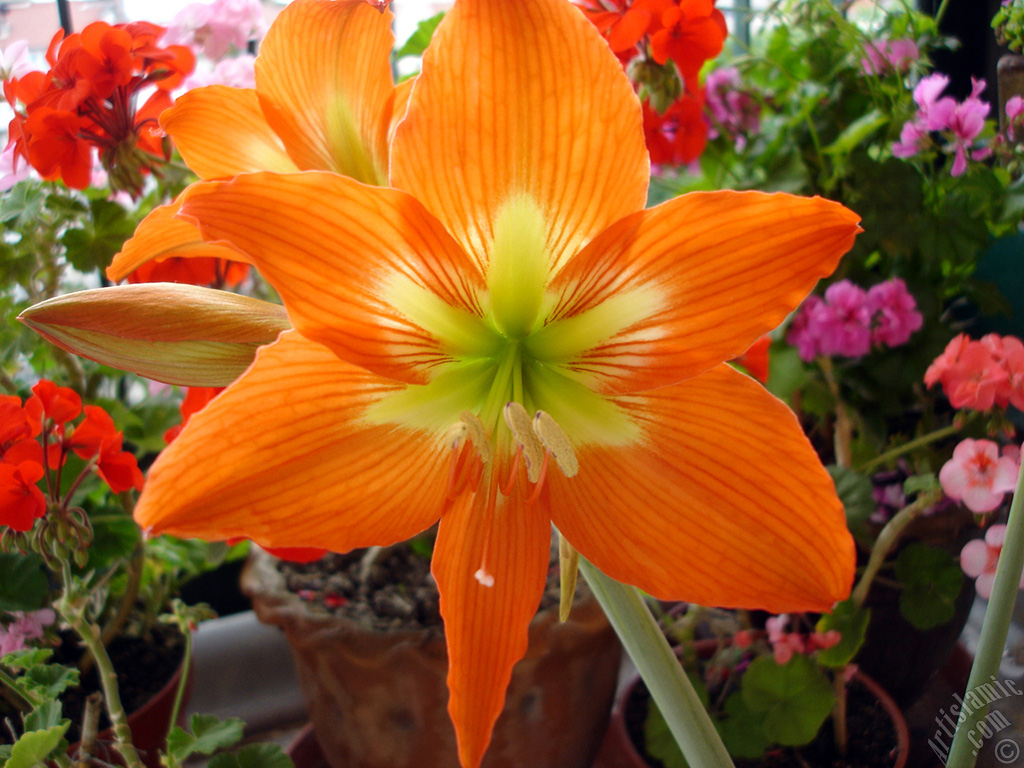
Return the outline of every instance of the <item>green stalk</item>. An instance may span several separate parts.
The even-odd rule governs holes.
[[[688,763],[691,768],[733,768],[733,764],[709,716],[638,590],[609,578],[581,556],[579,567],[645,682]]]
[[[74,601],[70,593],[74,587],[69,564],[65,561],[62,565],[64,573],[64,593],[57,607],[61,615],[79,637],[94,660],[101,683],[106,704],[107,711],[116,740],[115,747],[124,759],[127,768],[146,768],[134,746],[131,733],[120,697],[117,676],[106,648],[101,641],[98,627],[86,619],[81,608],[81,600]]]
[[[992,591],[985,614],[974,662],[965,693],[965,699],[981,685],[998,675],[1000,664],[1024,566],[1024,473],[1024,465],[1022,465],[1008,516],[1006,535],[997,566]],[[977,750],[969,739],[978,723],[988,714],[989,707],[986,705],[971,713],[958,725],[950,750],[946,768],[973,768],[977,759]]]
[[[884,464],[905,454],[936,441],[956,434],[962,430],[956,425],[950,425],[919,437],[893,448],[858,466],[855,470],[860,473],[865,473],[876,467]]]
[[[875,577],[886,559],[893,549],[904,529],[927,508],[936,502],[940,492],[924,493],[912,503],[901,510],[888,521],[879,534],[873,546],[868,563],[851,596],[857,606],[862,608]]]

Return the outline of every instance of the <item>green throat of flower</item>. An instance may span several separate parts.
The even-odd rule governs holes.
[[[636,440],[639,429],[613,400],[595,391],[593,375],[580,372],[574,365],[592,349],[651,312],[652,297],[648,291],[633,291],[610,299],[568,318],[550,319],[558,297],[549,289],[552,267],[547,245],[547,228],[543,214],[531,199],[519,196],[505,204],[495,222],[485,290],[478,298],[480,314],[454,307],[405,276],[393,277],[385,291],[388,301],[440,341],[449,358],[427,384],[413,385],[374,404],[365,415],[372,422],[435,432],[441,438],[461,429],[470,413],[495,453],[524,446],[524,434],[508,421],[508,404],[516,404],[527,418],[538,419],[566,436],[566,445],[621,444]]]

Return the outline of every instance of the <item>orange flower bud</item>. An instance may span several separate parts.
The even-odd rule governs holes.
[[[291,325],[282,306],[231,293],[188,285],[149,283],[81,291],[47,300],[22,312],[18,319],[55,345],[84,357],[166,383],[190,386],[227,386],[248,367],[258,347],[272,342]]]

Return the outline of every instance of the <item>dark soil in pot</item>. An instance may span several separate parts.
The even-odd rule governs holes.
[[[408,547],[400,545],[384,551],[368,567],[364,566],[367,550],[357,550],[343,555],[331,553],[313,563],[297,563],[282,561],[277,565],[285,579],[287,588],[312,605],[332,614],[377,631],[435,629],[439,637],[443,634],[443,624],[439,609],[436,585],[430,572],[430,559],[414,552]],[[539,609],[544,610],[558,605],[560,593],[557,553],[554,549],[546,590]],[[577,584],[576,598],[581,597],[582,579]]]
[[[899,746],[899,736],[891,717],[877,697],[855,678],[847,688],[847,725],[850,736],[846,757],[837,756],[831,724],[826,722],[815,741],[802,748],[780,748],[773,750],[759,761],[735,760],[737,768],[892,768],[895,753]],[[647,688],[641,683],[634,688],[626,702],[624,717],[626,728],[635,748],[651,768],[665,768],[663,762],[646,754],[644,729],[650,698]]]

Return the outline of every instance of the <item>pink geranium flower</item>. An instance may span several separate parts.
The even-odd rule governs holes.
[[[945,350],[929,367],[923,380],[930,387],[939,382],[953,407],[985,411],[997,406],[1004,408],[1011,404],[1019,408],[1024,406],[1024,343],[1012,336],[1002,337],[991,333],[979,341],[972,340],[963,333],[950,341]]]
[[[923,317],[916,307],[916,303],[912,295],[908,292],[904,281],[898,278],[894,278],[871,287],[867,293],[866,304],[872,319],[871,339],[873,343],[886,345],[893,347],[906,343],[912,334],[923,326]]]
[[[882,75],[890,71],[903,72],[907,70],[914,61],[918,59],[920,54],[918,46],[914,41],[907,39],[897,39],[888,41],[870,42],[865,45],[865,58],[861,60],[861,67],[869,75]]]
[[[978,513],[990,512],[1001,504],[1006,493],[1014,490],[1019,468],[1016,461],[1005,455],[1000,457],[998,445],[990,440],[965,439],[956,446],[951,459],[944,464],[939,473],[939,479],[945,494],[956,501],[960,501],[972,511]]]
[[[1007,119],[1007,137],[1011,140],[1015,140],[1015,129],[1020,125],[1022,115],[1024,115],[1024,99],[1019,95],[1015,95],[1008,99],[1005,106],[1005,110]]]
[[[963,547],[960,557],[960,564],[964,573],[975,580],[976,591],[982,597],[987,599],[990,597],[999,556],[1005,539],[1006,525],[998,524],[990,527],[987,531],[984,538],[970,541]],[[1024,588],[1024,577],[1023,575],[1019,587]]]
[[[838,355],[848,357],[858,357],[867,354],[871,348],[870,314],[867,303],[866,291],[847,280],[832,284],[826,291],[824,303],[817,308],[811,319],[819,328],[821,353],[825,355]]]
[[[984,80],[972,79],[972,91],[970,96],[961,103],[957,104],[953,114],[949,119],[948,126],[953,135],[953,141],[955,148],[955,158],[951,173],[955,178],[966,172],[968,157],[977,160],[983,159],[991,154],[991,149],[987,147],[972,150],[971,147],[984,128],[985,121],[990,109],[990,105],[978,98],[986,86]]]

